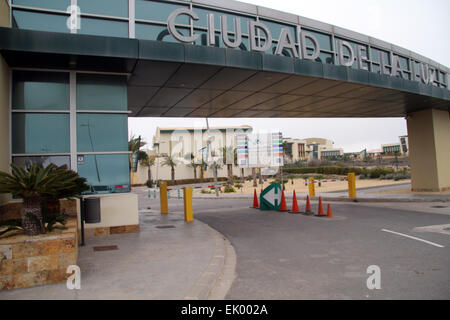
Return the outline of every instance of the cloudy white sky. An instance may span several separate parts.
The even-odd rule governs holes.
[[[449,67],[450,63],[450,43],[448,36],[450,29],[450,21],[447,16],[450,11],[450,0],[444,0],[339,0],[322,0],[318,1],[296,0],[246,0],[245,2],[299,15],[342,27],[392,43],[430,58]],[[403,118],[361,119],[276,119],[277,127],[281,128],[284,136],[294,138],[321,137],[330,139],[335,142],[335,147],[341,147],[348,152],[379,148],[381,144],[394,142],[398,141],[398,136],[407,134],[406,122]],[[129,134],[140,135],[147,141],[151,141],[157,127],[188,127],[196,125],[206,125],[205,119],[176,118],[129,118]],[[213,118],[209,120],[210,126],[218,126],[251,125],[255,130],[273,127],[274,119],[217,119]]]

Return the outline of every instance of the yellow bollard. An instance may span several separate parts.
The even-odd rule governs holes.
[[[308,179],[310,180],[309,183],[309,193],[310,197],[315,197],[315,182],[314,184],[315,179],[313,177]]]
[[[188,222],[193,222],[193,208],[192,204],[193,196],[193,188],[191,187],[188,188],[183,190],[184,192],[184,209],[185,221]]]
[[[355,173],[349,173],[348,176],[348,188],[349,198],[355,199],[357,197],[356,192],[356,186],[355,177]]]
[[[168,214],[168,202],[167,187],[167,183],[165,180],[164,182],[160,182],[160,200],[161,214]]]

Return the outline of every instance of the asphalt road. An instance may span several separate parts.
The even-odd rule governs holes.
[[[249,208],[248,200],[194,200],[194,217],[208,224],[226,236],[235,248],[237,259],[237,276],[228,294],[227,299],[410,299],[450,299],[450,233],[418,232],[413,228],[428,226],[450,224],[450,208],[428,209],[433,203],[417,204],[424,207],[417,211],[400,209],[402,204],[377,206],[371,206],[367,204],[341,203],[333,204],[334,220],[275,212],[263,212]],[[373,265],[379,266],[381,271],[381,290],[368,290],[366,283],[368,277],[367,268]],[[170,199],[169,211],[182,211],[182,200]],[[384,231],[383,229],[419,238],[428,241],[432,244]],[[313,210],[318,205],[313,202]]]

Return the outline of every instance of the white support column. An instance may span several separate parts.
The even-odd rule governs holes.
[[[77,118],[76,107],[77,103],[76,98],[76,72],[71,70],[70,75],[70,132],[70,153],[71,169],[77,173],[77,126],[76,128],[77,122]]]
[[[129,37],[130,39],[134,39],[135,37],[135,0],[128,0],[129,6]]]

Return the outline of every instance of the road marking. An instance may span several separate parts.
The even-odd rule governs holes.
[[[415,237],[400,233],[384,229],[380,230],[382,231],[398,235],[413,239],[419,241],[435,246],[440,248],[444,248],[444,246],[438,244],[422,239]]]

